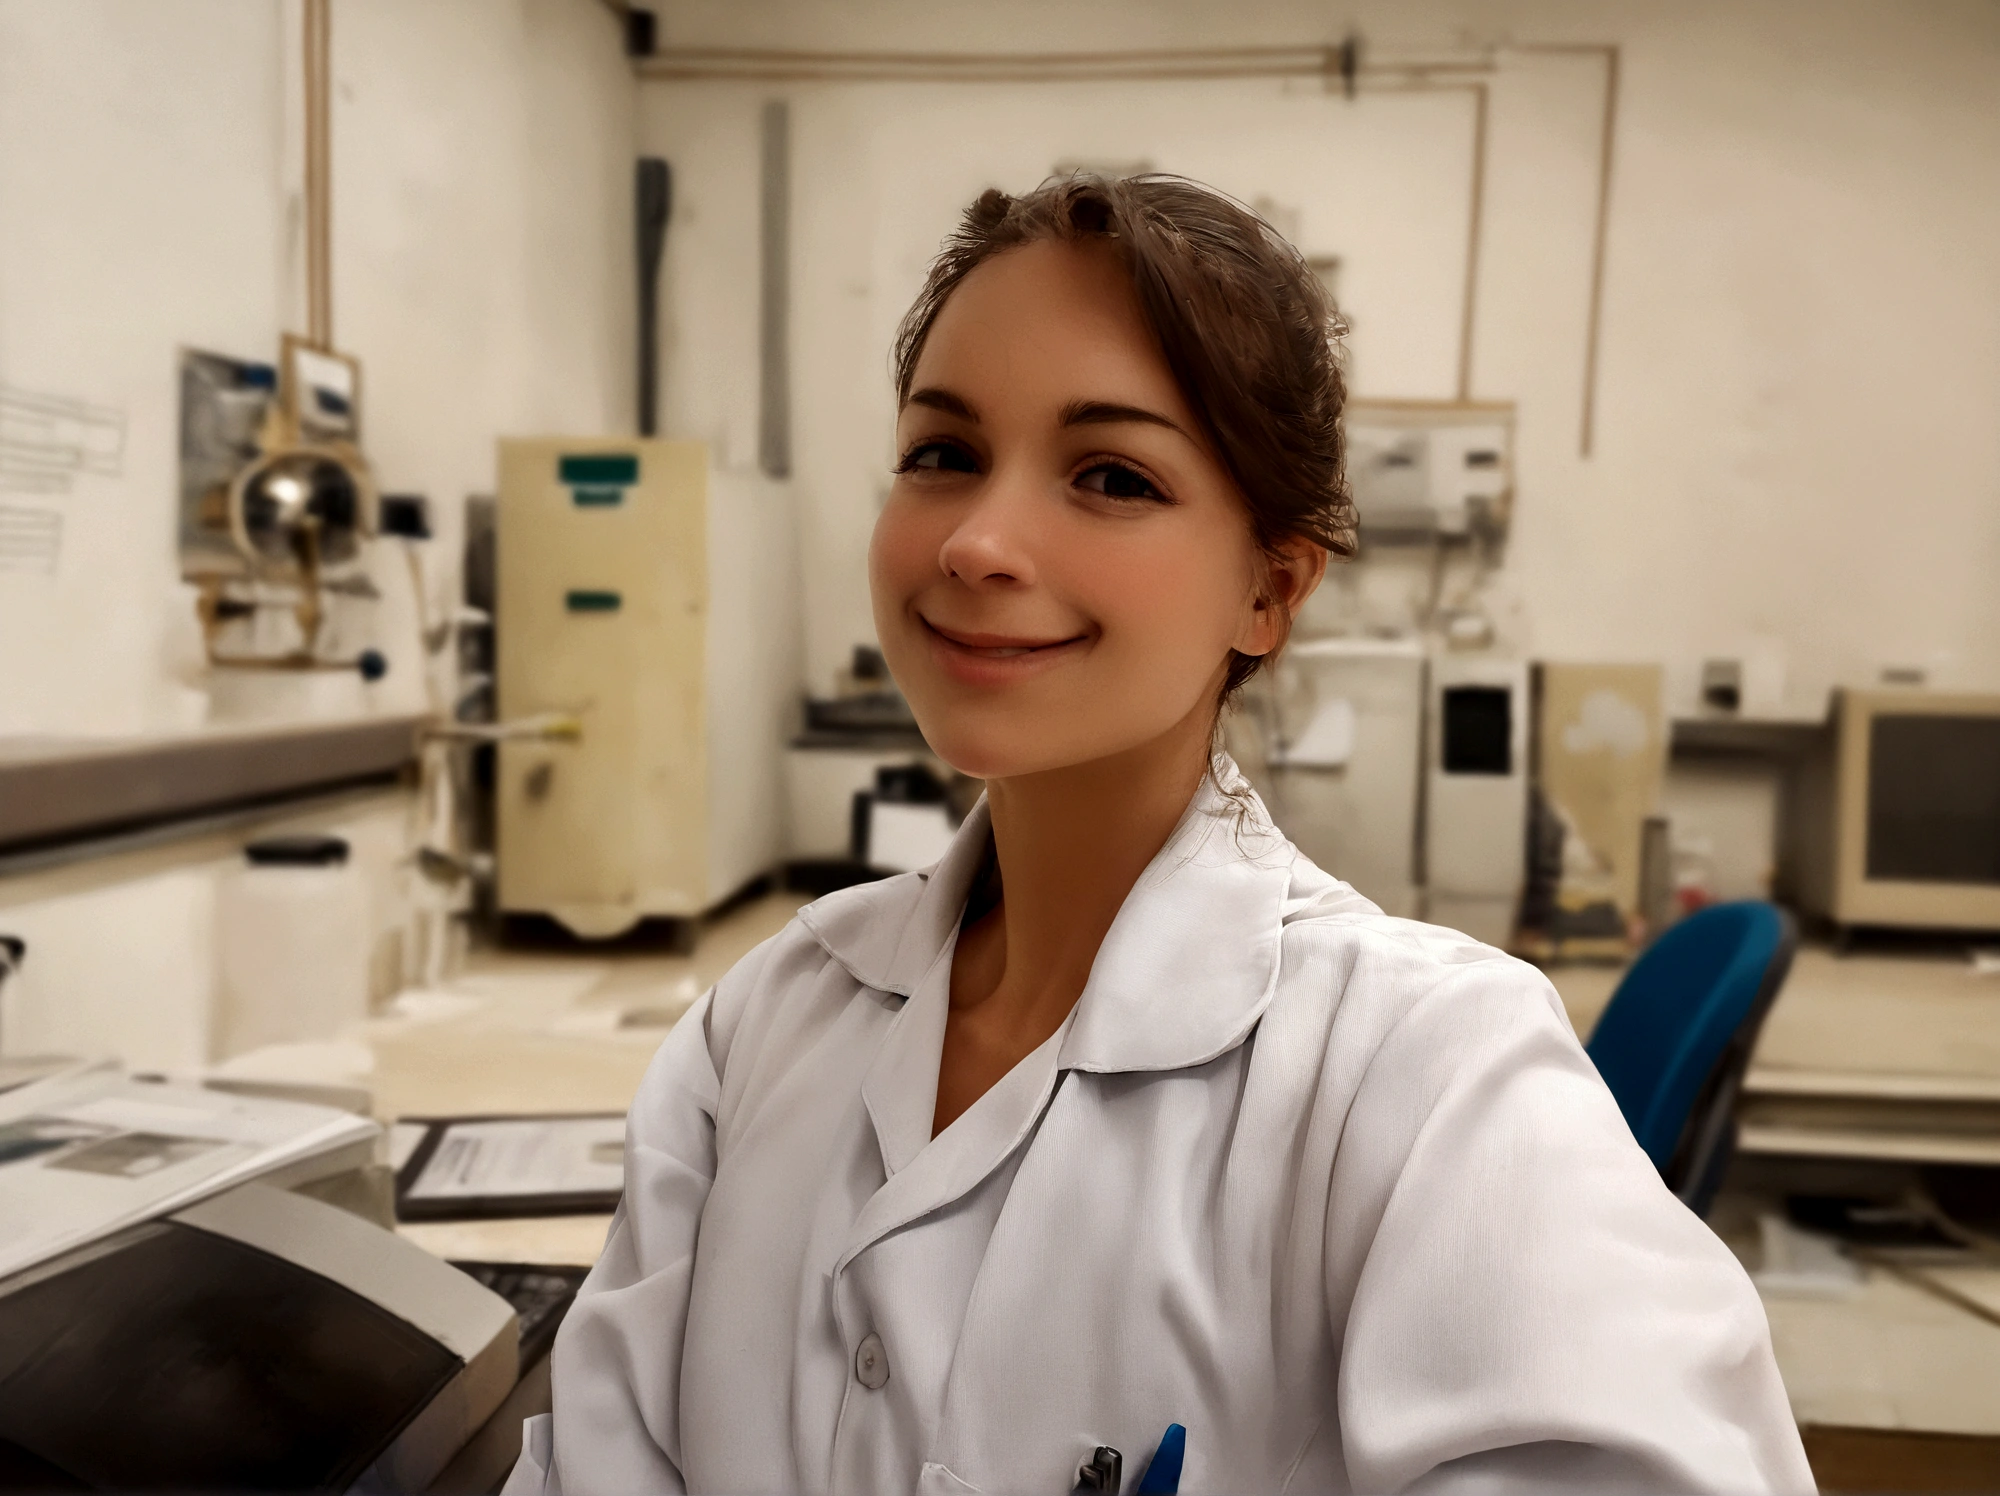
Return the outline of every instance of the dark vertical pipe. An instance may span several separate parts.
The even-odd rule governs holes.
[[[671,205],[672,176],[668,162],[658,157],[640,157],[637,163],[635,187],[638,287],[638,351],[637,424],[640,435],[655,436],[658,426],[658,281]]]
[[[760,354],[760,398],[759,459],[763,472],[772,477],[789,477],[791,470],[789,387],[789,112],[785,99],[769,100],[763,107],[761,141],[761,284],[759,330]]]
[[[1471,179],[1465,282],[1462,305],[1456,397],[1459,402],[1470,402],[1472,397],[1474,346],[1487,160],[1489,90],[1484,80],[1470,85],[1474,95]]]

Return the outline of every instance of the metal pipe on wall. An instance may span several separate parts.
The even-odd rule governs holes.
[[[330,139],[330,0],[304,0],[303,17],[304,45],[305,229],[308,335],[313,344],[329,350],[333,345],[330,245],[331,186]]]
[[[1318,45],[1221,48],[1193,51],[1169,49],[1051,53],[930,53],[685,47],[662,49],[639,61],[637,70],[646,78],[757,81],[885,81],[930,82],[1171,80],[1228,77],[1348,76],[1342,60],[1347,45]],[[1365,63],[1351,70],[1354,76],[1425,78],[1436,75],[1483,75],[1494,70],[1490,61],[1451,60]]]
[[[672,179],[669,162],[659,157],[640,157],[635,174],[636,253],[638,274],[637,323],[637,425],[640,436],[655,436],[658,425],[658,282],[668,223],[671,213]]]
[[[1170,49],[1061,53],[935,53],[723,48],[670,48],[635,61],[641,78],[666,81],[1003,83],[1010,82],[1198,81],[1314,76],[1369,92],[1470,92],[1474,93],[1465,287],[1461,311],[1456,391],[1459,400],[1471,400],[1490,111],[1489,78],[1499,70],[1494,61],[1432,60],[1352,63],[1336,45],[1223,48],[1195,51]],[[1602,58],[1606,71],[1586,334],[1579,450],[1585,458],[1594,452],[1596,399],[1621,52],[1616,44],[1509,44],[1500,51]]]
[[[1474,93],[1474,113],[1472,135],[1472,161],[1465,277],[1459,345],[1459,361],[1457,377],[1457,399],[1461,402],[1471,402],[1474,349],[1476,326],[1475,316],[1482,244],[1490,93],[1487,84],[1482,81],[1471,86]]]
[[[791,475],[791,434],[789,389],[790,163],[790,120],[787,100],[773,99],[765,102],[761,115],[760,212],[759,387],[760,391],[759,456],[761,469],[770,477],[785,478]]]
[[[1597,393],[1610,201],[1613,177],[1614,146],[1621,81],[1621,51],[1616,44],[1524,44],[1512,49],[1527,54],[1600,58],[1604,65],[1604,87],[1600,128],[1598,189],[1595,215],[1584,368],[1580,445],[1581,456],[1590,457],[1594,450]]]

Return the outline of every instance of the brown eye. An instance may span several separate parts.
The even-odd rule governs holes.
[[[1118,463],[1100,463],[1084,471],[1075,481],[1079,487],[1118,500],[1163,500],[1164,496],[1152,482],[1134,469]]]
[[[977,459],[971,452],[955,443],[933,441],[921,443],[911,449],[898,464],[895,471],[899,473],[945,471],[964,473],[976,473],[979,469]]]

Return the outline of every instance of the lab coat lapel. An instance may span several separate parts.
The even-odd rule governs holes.
[[[872,988],[902,994],[907,1000],[893,1021],[862,1083],[862,1099],[875,1131],[887,1175],[894,1179],[930,1143],[939,1066],[949,1005],[949,981],[958,925],[971,883],[984,860],[990,837],[990,819],[983,798],[966,818],[943,859],[923,876],[926,882],[911,914],[898,922],[891,910],[862,907],[863,919],[815,922],[815,931],[831,953]]]
[[[893,1180],[930,1143],[943,1041],[949,1010],[949,982],[955,939],[950,939],[935,958],[930,969],[895,1018],[863,1080],[862,1099],[875,1130],[887,1175]]]
[[[905,981],[917,960],[927,961],[863,1079],[862,1094],[889,1177],[858,1215],[837,1270],[888,1232],[954,1201],[987,1177],[1027,1135],[1044,1107],[1057,1078],[1056,1055],[1069,1021],[941,1133],[932,1138],[938,1075],[949,1008],[952,959],[965,899],[987,849],[990,821],[983,799],[932,876],[923,901],[898,944],[892,975]]]
[[[960,1198],[991,1174],[1033,1130],[1058,1082],[1057,1056],[1075,1015],[1058,1032],[1018,1064],[939,1135],[930,1139],[867,1201],[856,1219],[836,1272],[885,1235]],[[936,1057],[942,1048],[942,1019],[937,1024],[938,1043],[932,1050],[929,1083],[910,1086],[909,1092],[925,1097],[921,1128],[927,1137],[935,1105]],[[885,1094],[882,1099],[896,1119],[892,1130],[899,1147],[906,1144],[916,1120],[913,1109]],[[935,997],[940,1011],[948,1006],[949,962],[944,962],[935,994],[928,981],[910,1005],[911,1010]],[[878,1138],[885,1134],[877,1120]]]
[[[1205,1063],[1244,1041],[1269,1003],[1278,978],[1284,909],[1297,852],[1272,823],[1260,800],[1226,758],[1217,769],[1228,794],[1206,777],[1177,829],[1134,886],[1100,947],[1060,1059],[1061,1068],[1105,1072],[1177,1069]]]

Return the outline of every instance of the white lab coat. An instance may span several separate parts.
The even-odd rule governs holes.
[[[1255,802],[1245,815],[1207,784],[1118,913],[1070,1020],[940,1135],[930,1136],[955,931],[991,831],[982,804],[936,868],[824,897],[736,966],[667,1037],[630,1110],[624,1204],[553,1350],[553,1415],[532,1420],[508,1492],[1068,1492],[1097,1444],[1123,1452],[1128,1492],[1171,1421],[1188,1428],[1182,1491],[1810,1490],[1812,1483],[1751,1282],[1724,1246],[1661,1185],[1538,971],[1457,933],[1387,916],[1285,843]]]

